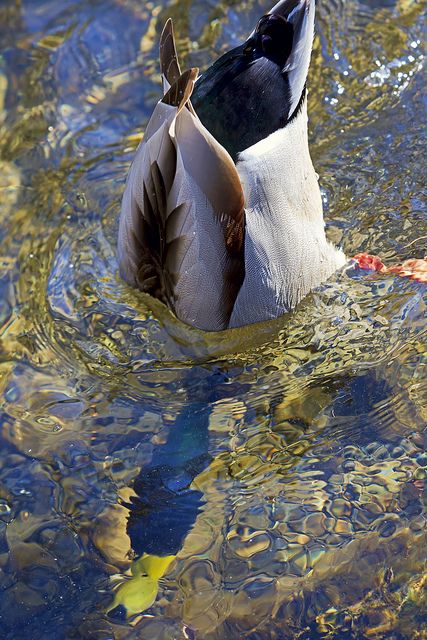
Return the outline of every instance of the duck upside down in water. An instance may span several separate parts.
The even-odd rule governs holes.
[[[216,331],[275,318],[294,308],[305,295],[346,263],[345,254],[326,240],[320,190],[308,148],[306,83],[314,32],[314,0],[281,0],[258,24],[245,43],[223,55],[199,79],[197,68],[180,73],[171,20],[167,22],[161,37],[160,56],[164,95],[155,108],[130,170],[123,198],[119,227],[118,250],[121,277],[131,285],[163,301],[181,321],[203,330]]]
[[[326,241],[320,191],[308,150],[306,84],[314,30],[314,0],[281,0],[259,23],[245,43],[224,55],[197,80],[198,69],[191,69],[181,74],[177,59],[171,22],[167,22],[161,38],[160,53],[165,95],[156,106],[130,170],[123,199],[119,228],[118,249],[121,276],[130,284],[164,301],[183,322],[204,330],[220,330],[277,317],[292,308],[314,287],[325,280],[346,261],[344,254]]]

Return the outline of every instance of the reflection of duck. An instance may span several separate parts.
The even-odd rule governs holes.
[[[101,528],[95,538],[95,542],[109,558],[111,563],[124,565],[123,557],[131,555],[126,545],[130,545],[135,558],[125,578],[115,590],[114,600],[108,610],[113,618],[133,617],[151,606],[156,598],[160,580],[176,557],[195,522],[204,502],[202,493],[193,486],[194,479],[206,469],[212,460],[209,454],[209,422],[212,408],[209,402],[198,405],[194,398],[191,405],[183,408],[177,417],[166,443],[154,448],[152,461],[144,466],[134,481],[132,490],[121,492],[122,505],[110,511],[103,521],[111,524]],[[204,386],[202,395],[209,400],[209,390]],[[208,380],[215,389],[215,377]],[[114,527],[114,536],[110,533]]]
[[[245,43],[222,56],[196,83],[197,69],[191,69],[181,75],[176,56],[171,22],[166,25],[161,42],[161,61],[165,94],[154,110],[130,171],[123,200],[119,231],[118,248],[121,274],[128,283],[164,301],[182,321],[204,330],[219,330],[276,317],[295,306],[311,289],[326,279],[345,262],[344,254],[326,241],[319,185],[308,151],[306,93],[305,86],[314,31],[314,0],[281,0],[259,23]],[[195,110],[189,101],[193,93]]]

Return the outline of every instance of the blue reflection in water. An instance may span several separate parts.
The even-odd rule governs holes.
[[[175,555],[181,547],[185,538],[196,519],[199,510],[203,503],[203,494],[199,491],[189,488],[195,477],[209,465],[211,458],[208,452],[209,446],[209,436],[208,432],[210,405],[194,404],[183,409],[172,427],[166,444],[154,451],[152,462],[148,467],[143,468],[134,482],[134,489],[139,497],[131,499],[129,520],[127,530],[132,542],[132,547],[138,556],[147,553],[159,556]]]

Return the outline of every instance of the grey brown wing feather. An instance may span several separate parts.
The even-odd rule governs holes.
[[[234,164],[229,156],[185,106],[188,102],[198,71],[193,69],[181,75],[158,104],[147,128],[153,133],[142,141],[130,171],[123,200],[119,229],[118,251],[121,276],[133,286],[162,300],[185,322],[206,330],[219,330],[227,328],[233,306],[244,277],[243,243],[245,218],[242,187]]]
[[[162,249],[165,221],[167,214],[166,208],[167,196],[175,179],[176,165],[176,151],[169,135],[168,129],[176,114],[176,108],[158,102],[147,128],[155,131],[149,137],[145,136],[138,149],[129,173],[122,202],[122,208],[119,225],[118,244],[118,251],[120,270],[123,279],[133,286],[161,299],[168,304],[167,294],[168,290],[161,267],[162,263]]]
[[[245,221],[244,198],[239,176],[231,157],[203,126],[200,121],[195,119],[185,109],[175,123],[175,135],[184,170],[194,180],[194,190],[198,189],[203,194],[210,209],[210,213],[220,230],[222,246],[221,257],[222,280],[223,284],[221,297],[224,315],[229,317],[244,277],[244,241]],[[206,247],[201,260],[205,260],[208,273],[214,273],[216,266],[209,261]],[[206,234],[208,226],[207,220],[204,227],[201,222],[199,233]],[[204,237],[204,243],[208,243],[209,239]],[[203,209],[200,206],[200,217]]]

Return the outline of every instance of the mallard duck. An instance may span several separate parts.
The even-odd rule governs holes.
[[[129,172],[122,203],[118,240],[120,274],[127,283],[163,301],[181,321],[204,331],[217,331],[275,318],[292,309],[311,290],[324,281],[346,262],[345,255],[326,240],[321,195],[308,148],[306,82],[314,31],[314,0],[281,0],[258,24],[245,42],[221,57],[199,78],[198,69],[180,70],[175,46],[172,21],[167,22],[160,39],[160,58],[164,95],[155,108]]]

